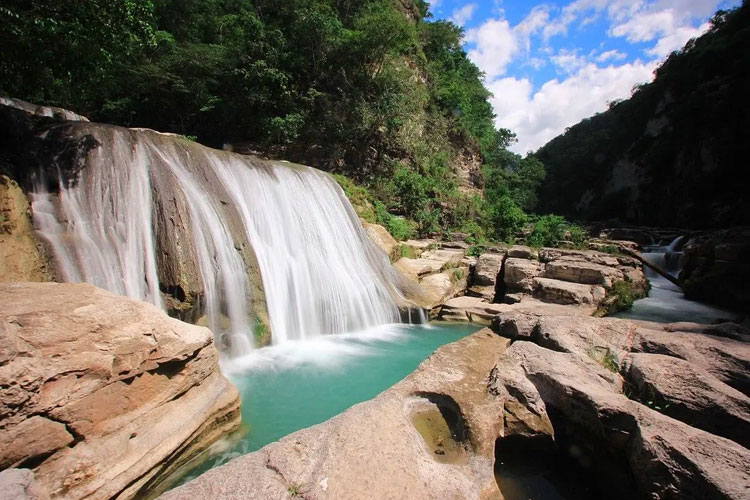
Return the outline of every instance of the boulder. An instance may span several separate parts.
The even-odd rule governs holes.
[[[556,352],[530,342],[518,341],[513,344],[500,359],[489,380],[489,391],[505,396],[505,400],[522,404],[540,425],[553,409],[556,418],[552,419],[556,440],[571,432],[584,432],[586,437],[575,444],[577,450],[572,459],[586,461],[595,480],[602,475],[614,498],[745,498],[750,487],[750,451],[734,442],[695,428],[660,413],[622,394],[622,387],[603,366],[585,361],[575,353]],[[626,471],[617,468],[623,460],[628,467]],[[613,467],[603,467],[608,459],[614,460]],[[528,428],[516,426],[516,430],[528,433]]]
[[[508,250],[508,256],[514,258],[525,259],[529,260],[534,259],[538,259],[538,252],[534,250],[527,246],[513,245]]]
[[[472,285],[480,286],[495,287],[500,272],[505,258],[504,254],[493,254],[487,253],[479,256],[475,268]]]
[[[141,494],[158,481],[157,475],[174,469],[240,423],[238,391],[218,372],[218,356],[211,331],[170,318],[154,306],[112,294],[87,284],[24,283],[0,285],[0,461],[3,467],[33,466],[37,485],[55,499],[127,499]]]
[[[505,261],[504,280],[506,291],[511,292],[531,293],[533,290],[533,279],[542,272],[543,266],[537,261],[510,257]]]
[[[665,414],[682,421],[692,426],[735,441],[746,448],[750,448],[750,397],[722,382],[705,370],[685,360],[661,354],[636,353],[629,356],[629,377],[634,387],[638,391],[640,400],[649,402]]]
[[[602,285],[606,287],[611,287],[614,281],[624,280],[624,274],[616,268],[608,266],[586,262],[572,261],[563,258],[548,263],[545,267],[543,277],[575,283],[595,285]]]
[[[455,274],[451,271],[442,273],[432,274],[427,276],[420,281],[420,285],[428,292],[432,298],[432,305],[433,307],[444,302],[465,290],[465,280],[456,279]]]
[[[386,228],[380,225],[363,222],[364,227],[368,235],[376,245],[388,255],[390,260],[394,262],[398,259],[400,251],[400,244],[391,235]]]
[[[533,279],[533,292],[535,297],[547,302],[551,302],[560,304],[581,305],[597,305],[605,296],[606,292],[604,288],[600,286],[573,283],[552,279],[538,277]]]

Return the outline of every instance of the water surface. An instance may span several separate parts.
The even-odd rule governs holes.
[[[482,328],[476,324],[458,323],[433,323],[429,325],[387,325],[357,334],[324,336],[316,340],[286,343],[282,345],[257,350],[250,355],[223,365],[223,371],[240,392],[242,403],[241,407],[244,433],[239,440],[223,440],[212,449],[212,458],[201,457],[186,474],[183,470],[180,484],[192,479],[202,473],[231,459],[256,450],[293,432],[322,422],[342,412],[355,404],[372,398],[404,378],[441,345],[455,341]]]

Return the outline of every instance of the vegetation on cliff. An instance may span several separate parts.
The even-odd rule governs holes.
[[[526,221],[525,211],[534,210],[545,167],[532,157],[522,158],[506,150],[515,137],[510,131],[496,128],[482,74],[462,49],[462,29],[448,21],[432,21],[424,0],[295,0],[284,2],[265,0],[94,0],[65,6],[38,0],[24,1],[12,0],[0,8],[0,20],[5,24],[0,70],[9,77],[0,83],[0,92],[37,103],[73,109],[99,121],[179,133],[217,147],[229,143],[238,151],[257,151],[343,174],[365,190],[372,209],[365,218],[383,223],[398,237],[460,230],[478,238],[511,239]]]
[[[720,11],[711,19],[711,27],[705,35],[688,43],[683,50],[674,53],[657,69],[652,83],[636,87],[630,99],[612,103],[608,111],[584,120],[550,142],[536,153],[546,167],[547,175],[542,188],[541,209],[573,217],[594,220],[618,219],[645,225],[691,227],[720,227],[750,222],[745,165],[750,152],[749,93],[750,69],[750,6],[746,3],[732,12]]]

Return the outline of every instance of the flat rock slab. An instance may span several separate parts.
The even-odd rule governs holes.
[[[529,293],[533,292],[533,280],[543,271],[543,265],[537,261],[518,258],[509,257],[505,263],[504,282],[508,291],[512,293],[516,292]]]
[[[587,262],[582,262],[561,259],[547,263],[544,270],[544,277],[554,279],[576,283],[595,285],[602,285],[609,288],[613,282],[624,279],[624,275],[619,269],[604,265]]]
[[[600,286],[581,284],[546,278],[537,277],[533,279],[533,288],[535,297],[546,302],[577,305],[581,304],[596,305],[604,298],[606,293],[604,288]]]
[[[667,355],[636,353],[629,356],[629,378],[638,392],[641,400],[649,402],[665,414],[682,421],[692,426],[735,441],[746,448],[750,448],[750,397],[724,383],[705,370],[685,360]]]
[[[0,465],[17,467],[30,463],[34,468],[37,486],[56,499],[85,499],[133,498],[158,473],[178,464],[239,425],[239,399],[237,391],[218,371],[218,356],[210,330],[173,320],[154,306],[112,294],[87,284],[24,283],[0,285]]]
[[[425,251],[419,259],[401,258],[395,263],[395,267],[400,271],[413,278],[419,278],[429,274],[439,273],[451,267],[455,267],[460,266],[465,254],[462,250],[440,249]]]

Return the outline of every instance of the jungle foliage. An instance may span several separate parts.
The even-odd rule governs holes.
[[[228,143],[239,151],[260,151],[267,156],[287,159],[341,174],[338,178],[364,219],[382,223],[398,238],[456,231],[469,233],[474,240],[515,238],[538,203],[537,191],[546,174],[543,164],[533,157],[522,158],[506,150],[515,138],[511,131],[497,128],[482,74],[462,48],[462,29],[450,22],[432,20],[425,0],[102,0],[51,2],[44,0],[9,0],[0,7],[1,36],[0,93],[42,104],[70,108],[97,121],[175,132],[216,148]],[[471,189],[462,188],[455,170],[467,156],[480,162]]]

